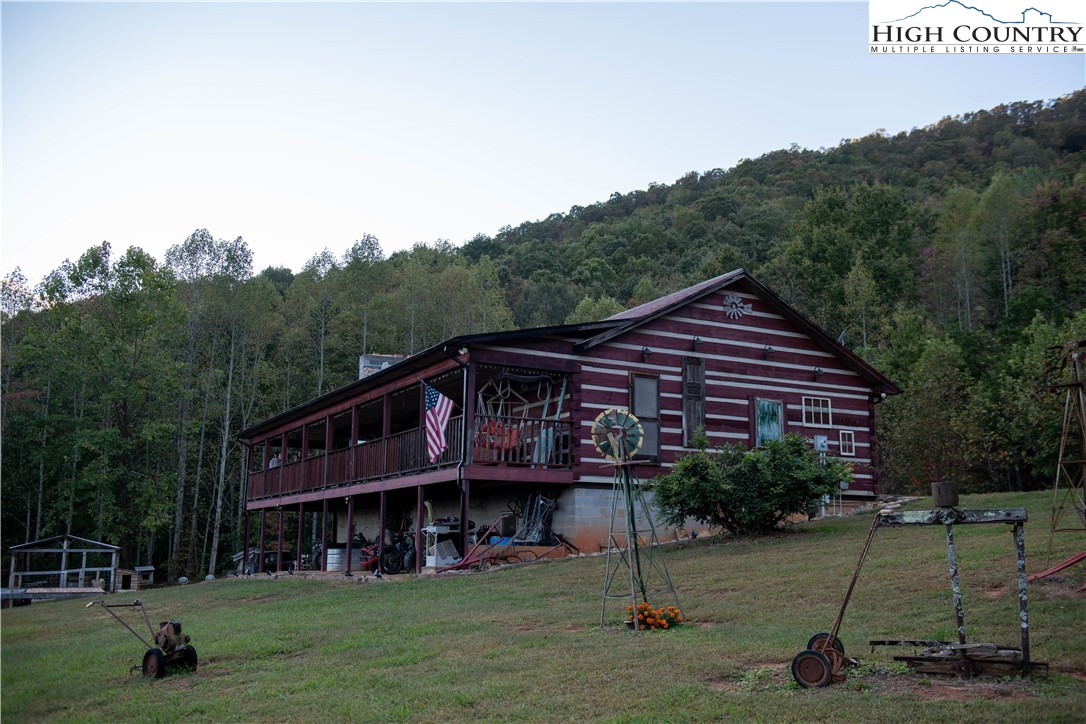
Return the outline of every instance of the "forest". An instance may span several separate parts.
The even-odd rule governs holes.
[[[67,532],[124,546],[124,565],[153,564],[173,578],[218,573],[242,545],[244,452],[234,435],[248,426],[357,379],[359,354],[413,354],[454,335],[594,320],[742,266],[893,380],[904,392],[878,406],[880,479],[883,491],[925,491],[932,480],[956,480],[965,492],[1045,489],[1054,483],[1063,399],[1047,387],[1067,374],[1055,366],[1059,345],[1086,338],[1086,90],[1057,99],[1010,103],[892,135],[881,130],[822,149],[790,148],[626,193],[455,244],[443,239],[386,255],[378,239],[362,231],[350,249],[317,251],[301,269],[253,269],[252,252],[243,238],[220,239],[200,228],[156,259],[139,248],[115,249],[103,241],[34,283],[14,269],[0,281],[0,385],[2,541],[5,546]]]

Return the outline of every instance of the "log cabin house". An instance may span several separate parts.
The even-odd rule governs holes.
[[[572,549],[595,553],[608,541],[613,471],[592,445],[589,432],[595,417],[608,408],[630,409],[646,428],[636,475],[645,480],[667,472],[676,457],[689,450],[695,429],[703,425],[711,442],[753,446],[791,431],[801,433],[819,447],[854,464],[854,479],[843,495],[854,500],[877,495],[875,405],[898,390],[893,383],[819,328],[742,268],[596,322],[455,337],[240,432],[239,437],[248,447],[246,542],[259,524],[260,561],[264,561],[269,511],[278,516],[278,561],[293,548],[300,562],[312,541],[322,543],[321,569],[352,569],[352,541],[359,532],[384,542],[378,531],[403,528],[415,531],[415,568],[458,560],[490,523],[534,493],[551,506],[549,526]],[[447,447],[433,460],[427,452],[426,384],[454,403],[444,434]],[[507,517],[505,530],[490,531],[508,538],[517,528]],[[283,540],[288,526],[298,539]]]

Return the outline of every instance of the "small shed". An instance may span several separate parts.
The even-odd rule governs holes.
[[[119,546],[66,534],[11,546],[12,563],[8,587],[13,590],[23,589],[33,598],[48,599],[95,595],[115,591]]]
[[[154,581],[154,566],[137,566],[132,569],[124,569],[120,568],[116,569],[116,578],[117,584],[113,592],[124,591],[138,591],[153,585]]]

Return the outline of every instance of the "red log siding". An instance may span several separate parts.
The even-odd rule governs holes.
[[[706,368],[706,429],[712,442],[753,444],[752,401],[758,397],[782,401],[785,417],[784,432],[796,432],[812,439],[817,435],[827,435],[830,455],[838,454],[840,430],[848,430],[854,433],[856,456],[843,458],[855,464],[855,480],[849,492],[876,492],[872,392],[865,380],[755,295],[725,289],[582,352],[575,351],[575,340],[518,341],[514,346],[491,345],[487,349],[531,366],[546,367],[548,360],[560,359],[578,362],[573,391],[580,429],[576,455],[576,479],[587,482],[609,482],[612,474],[606,461],[593,448],[589,434],[593,419],[604,409],[629,406],[628,379],[629,372],[659,376],[661,466],[643,466],[638,472],[645,479],[666,471],[684,448],[681,386],[683,357],[702,357]],[[832,426],[804,425],[802,397],[825,398],[831,400]],[[737,292],[754,309],[737,319],[729,319],[723,311],[723,296]],[[653,352],[642,362],[642,349],[647,347]],[[694,336],[702,341],[695,349]]]

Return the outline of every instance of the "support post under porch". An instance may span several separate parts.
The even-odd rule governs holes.
[[[284,542],[284,512],[282,508],[277,508],[278,538],[278,542],[276,566],[277,571],[282,569],[283,552]]]
[[[294,566],[299,570],[302,559],[303,539],[304,517],[304,503],[299,503],[298,507],[297,522],[298,529],[297,532],[297,543]]]
[[[377,570],[380,571],[384,557],[385,549],[385,533],[387,526],[387,491],[382,490],[379,495],[379,516],[378,539],[378,557]]]
[[[464,556],[470,548],[469,542],[470,530],[470,523],[469,519],[470,507],[470,480],[464,477],[461,481],[461,506],[460,517],[461,539],[461,555]]]
[[[354,496],[350,495],[347,499],[348,504],[347,509],[347,534],[346,555],[345,570],[344,577],[353,577],[352,568],[353,542],[354,534]]]
[[[420,485],[416,487],[417,493],[415,523],[415,573],[421,572],[423,560],[423,530],[424,502],[424,485]]]
[[[327,530],[328,508],[328,498],[323,499],[323,507],[321,521],[321,572],[327,572]]]
[[[260,573],[264,573],[265,544],[266,526],[266,508],[262,508],[261,513],[259,551],[258,561],[255,572]]]

